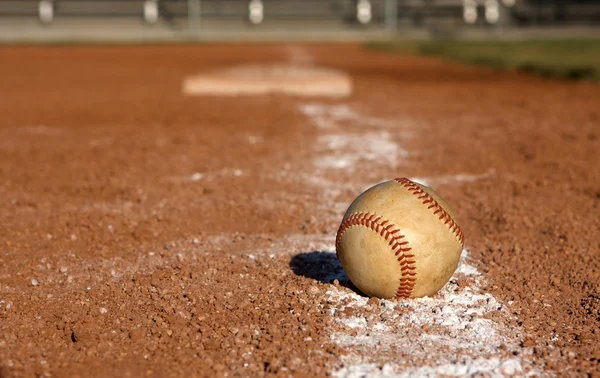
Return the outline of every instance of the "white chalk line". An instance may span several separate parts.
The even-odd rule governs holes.
[[[304,47],[296,45],[291,45],[286,47],[285,52],[290,63],[298,65],[308,65],[313,64],[315,60],[314,56],[307,51]]]
[[[523,330],[506,327],[511,315],[497,299],[482,290],[484,279],[464,250],[459,267],[450,282],[433,298],[423,298],[400,302],[383,300],[377,309],[367,305],[367,299],[349,289],[333,286],[327,293],[334,322],[331,328],[331,339],[349,353],[341,358],[342,367],[332,372],[336,377],[410,377],[461,376],[479,374],[494,376],[518,375],[525,376],[537,373],[528,361],[517,358],[498,359],[499,349],[520,350],[522,355],[532,352],[519,347],[519,337]],[[333,171],[353,169],[362,162],[368,167],[393,170],[413,154],[390,137],[390,126],[400,129],[393,121],[366,116],[348,105],[327,105],[311,103],[299,106],[300,112],[309,118],[320,132],[313,162],[314,176],[322,177]],[[481,174],[461,174],[414,178],[423,184],[434,186],[473,182],[495,176],[495,171],[491,169]],[[403,140],[415,137],[410,131],[424,127],[423,123],[412,120],[402,120]],[[343,316],[346,306],[356,309],[356,316]],[[323,201],[330,204],[332,191],[324,191]],[[357,182],[353,184],[364,189],[374,183]],[[348,128],[348,124],[368,126],[361,130]],[[346,277],[341,271],[332,272],[332,277]],[[326,185],[336,186],[337,182],[330,182]]]
[[[465,183],[469,183],[495,177],[497,171],[493,168],[491,168],[486,171],[482,173],[478,174],[473,174],[461,173],[450,175],[441,175],[429,177],[410,177],[411,180],[424,185],[432,187],[437,187],[445,185],[449,185]]]
[[[332,287],[327,293],[332,303],[331,312],[339,329],[331,334],[332,341],[345,348],[349,353],[342,357],[343,367],[332,374],[338,377],[380,376],[395,377],[456,375],[487,374],[493,376],[518,375],[531,375],[535,373],[529,364],[516,358],[503,360],[497,358],[500,348],[517,349],[520,331],[507,328],[489,318],[491,313],[507,318],[511,315],[491,294],[481,292],[483,277],[470,261],[468,253],[465,249],[458,269],[448,284],[436,296],[402,301],[382,300],[378,308],[368,307],[367,299],[347,289]],[[357,317],[342,317],[346,306],[361,310]],[[468,286],[459,287],[458,281],[469,279]],[[399,359],[404,363],[391,362]],[[398,306],[408,311],[399,311]]]

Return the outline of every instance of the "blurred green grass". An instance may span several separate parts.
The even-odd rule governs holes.
[[[527,40],[509,41],[505,40],[471,41],[445,40],[417,41],[391,41],[366,43],[367,48],[403,54],[414,54],[440,57],[446,59],[471,64],[488,66],[497,69],[530,72],[551,77],[558,77],[573,80],[592,80],[600,82],[600,39],[560,39],[556,40]]]

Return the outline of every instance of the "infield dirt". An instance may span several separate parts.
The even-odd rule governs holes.
[[[345,45],[22,46],[0,48],[0,376],[207,376],[316,375],[358,376],[517,375],[599,376],[600,358],[600,86],[584,82],[567,82],[451,64],[427,58],[396,56]],[[466,237],[466,251],[454,279],[432,299],[381,301],[360,296],[346,279],[334,254],[334,237],[346,207],[366,187],[396,177],[409,177],[428,184],[454,207]],[[291,62],[301,53],[304,61],[343,70],[353,79],[354,95],[342,100],[305,99],[277,95],[229,98],[183,96],[180,85],[185,76],[241,64]]]

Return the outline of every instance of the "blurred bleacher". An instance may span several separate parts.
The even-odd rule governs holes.
[[[3,39],[18,39],[19,35],[32,34],[32,30],[41,25],[45,26],[45,36],[62,27],[61,35],[67,35],[66,28],[71,27],[100,31],[101,27],[128,29],[153,26],[151,33],[175,31],[192,31],[197,35],[202,24],[202,32],[237,32],[250,30],[254,33],[267,30],[273,32],[296,29],[317,34],[319,30],[349,30],[360,32],[377,30],[394,33],[401,31],[423,29],[438,35],[448,35],[464,29],[493,29],[526,26],[600,25],[600,0],[360,0],[0,0],[0,40],[2,30],[13,35]],[[147,36],[149,32],[147,27],[143,33]]]
[[[35,0],[0,0],[0,17],[20,16],[25,17],[38,17],[40,9],[46,4],[52,6],[54,18],[65,17],[143,17],[145,7],[156,3],[160,14],[172,17],[187,17],[192,1],[184,0]],[[278,19],[320,19],[355,18],[358,0],[262,0],[265,19],[273,18]],[[401,17],[419,17],[440,15],[445,13],[460,17],[463,0],[397,0],[397,7]],[[200,0],[201,17],[212,18],[248,17],[250,0]],[[374,15],[382,15],[385,9],[386,0],[370,0],[370,5]]]
[[[510,18],[519,23],[561,23],[596,22],[600,20],[600,0],[392,0],[261,0],[265,19],[355,19],[358,2],[364,1],[370,5],[372,16],[370,21],[375,21],[384,17],[388,3],[394,3],[395,11],[398,19],[422,20],[427,18],[450,17],[460,19],[464,18],[464,7],[470,3],[476,3],[478,8],[484,8],[488,3],[496,1],[507,7]],[[190,4],[199,0],[0,0],[0,17],[40,17],[40,13],[51,8],[52,18],[71,17],[143,17],[155,5],[160,17],[187,17],[190,10]],[[199,7],[203,18],[244,18],[248,16],[250,0],[200,0]]]
[[[547,25],[576,24],[596,24],[600,23],[600,0],[527,0],[527,1],[517,1],[511,11],[511,19],[518,24],[543,24]]]

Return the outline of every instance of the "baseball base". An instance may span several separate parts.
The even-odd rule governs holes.
[[[382,298],[414,298],[433,295],[445,285],[456,270],[464,244],[464,236],[449,205],[431,189],[405,178],[400,178],[375,185],[356,198],[347,211],[338,230],[336,241],[336,249],[337,255],[347,275],[357,288],[367,295]]]

